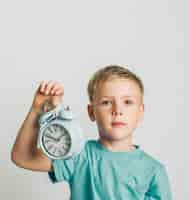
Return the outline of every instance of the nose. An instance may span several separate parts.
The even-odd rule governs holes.
[[[123,115],[123,113],[120,105],[119,105],[115,103],[113,106],[112,113],[112,115]]]

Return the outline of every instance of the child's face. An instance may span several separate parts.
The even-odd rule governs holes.
[[[98,91],[96,92],[96,96],[93,103],[90,105],[88,107],[89,116],[92,121],[96,121],[98,128],[100,136],[109,140],[121,140],[126,138],[132,135],[133,131],[137,126],[138,122],[142,119],[144,111],[144,106],[141,92],[138,86],[134,81],[127,79],[120,79],[116,79],[109,80],[99,85]],[[116,122],[121,122],[124,124],[114,123]]]

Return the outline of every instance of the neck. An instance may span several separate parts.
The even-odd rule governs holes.
[[[108,140],[104,138],[102,138],[100,137],[98,141],[104,146],[111,151],[115,152],[128,151],[135,149],[135,148],[132,141],[132,137],[126,139],[118,140]]]

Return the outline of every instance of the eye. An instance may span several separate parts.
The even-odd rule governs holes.
[[[108,100],[104,100],[104,102],[103,100],[101,104],[103,105],[107,105],[112,104],[112,102]]]
[[[125,100],[125,104],[129,105],[134,103],[132,102],[134,101],[129,100]]]

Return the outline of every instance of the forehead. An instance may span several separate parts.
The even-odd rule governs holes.
[[[132,97],[137,98],[142,95],[139,87],[137,83],[133,80],[121,78],[120,79],[116,78],[114,79],[106,80],[106,81],[99,83],[98,88],[97,86],[96,95],[94,95],[98,98],[106,96],[109,97],[119,97],[128,96]]]

